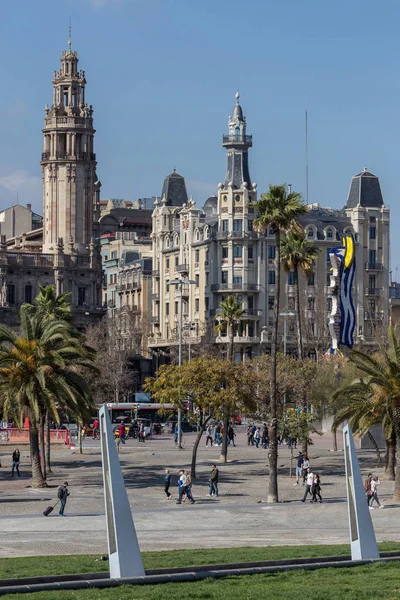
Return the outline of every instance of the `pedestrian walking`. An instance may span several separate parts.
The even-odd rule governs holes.
[[[311,491],[314,481],[314,475],[311,471],[310,467],[307,468],[306,477],[306,487],[303,499],[300,501],[305,502],[308,495],[309,493],[311,496]]]
[[[123,445],[124,443],[125,445],[125,426],[122,422],[118,427],[119,437]]]
[[[169,470],[170,469],[165,469],[164,484],[164,491],[166,495],[168,500],[171,498],[171,494],[169,491],[171,480],[171,474]]]
[[[213,439],[211,430],[211,426],[209,425],[208,424],[206,431],[206,448],[208,445],[209,440],[210,441],[210,445],[212,448],[213,443]]]
[[[236,445],[234,439],[236,435],[234,429],[232,425],[229,425],[228,432],[228,445],[232,444],[235,448]]]
[[[260,427],[258,427],[254,433],[254,441],[256,448],[258,448],[261,440],[261,434]]]
[[[368,506],[370,505],[371,497],[372,499],[372,494],[371,483],[373,475],[372,473],[369,473],[367,477],[364,482],[364,488],[366,493],[366,497]]]
[[[189,500],[191,504],[192,504],[196,503],[192,495],[192,481],[191,474],[189,471],[185,471],[186,478],[186,482],[185,489],[186,496]]]
[[[214,494],[217,498],[219,494],[218,485],[219,475],[219,471],[215,464],[213,464],[211,473],[210,478],[210,483],[209,496],[213,496]]]
[[[314,478],[311,491],[312,491],[312,498],[311,502],[317,502],[317,495],[319,498],[319,502],[322,503],[321,490],[320,481],[321,483],[320,477],[318,474],[314,474]]]
[[[184,493],[184,488],[186,484],[186,476],[183,470],[180,470],[178,474],[179,474],[178,485],[178,499],[177,504],[181,504],[182,502],[183,497]]]
[[[268,429],[266,423],[264,423],[262,432],[261,437],[261,444],[263,449],[267,449],[268,443]]]
[[[302,475],[303,469],[304,457],[301,451],[300,453],[299,451],[297,459],[296,472],[296,483],[293,485],[299,485],[299,479]]]
[[[68,482],[64,482],[64,484],[59,487],[57,495],[59,500],[60,500],[60,505],[59,516],[64,517],[64,512],[68,496],[70,495],[68,489]]]
[[[116,433],[118,433],[115,438],[116,447],[118,455],[120,452],[120,444],[121,440],[119,434],[119,432]]]
[[[302,467],[303,482],[302,485],[305,485],[306,480],[307,476],[307,470],[310,466],[310,462],[309,459],[307,455],[304,455],[304,459]]]
[[[374,507],[372,506],[374,499],[378,505],[379,508],[384,508],[384,507],[380,502],[378,496],[377,488],[380,484],[381,483],[378,477],[376,476],[372,477],[371,484],[371,488],[372,494],[370,502],[370,510],[374,510]]]
[[[13,453],[12,456],[12,477],[14,477],[14,471],[16,470],[18,476],[20,477],[19,465],[20,463],[20,452],[18,448],[16,448]]]

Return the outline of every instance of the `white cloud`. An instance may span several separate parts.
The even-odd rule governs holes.
[[[15,169],[6,165],[0,165],[0,209],[16,203],[18,197],[18,202],[21,204],[31,203],[35,211],[42,212],[42,182],[41,178],[24,169]]]
[[[13,117],[19,117],[26,116],[32,113],[28,105],[20,98],[16,98],[13,103],[14,104],[10,105],[7,111],[8,112],[8,116]]]

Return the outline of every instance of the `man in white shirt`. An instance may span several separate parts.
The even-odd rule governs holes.
[[[177,503],[177,504],[181,504],[183,495],[185,493],[186,481],[186,476],[184,471],[180,469],[179,473],[180,477],[179,478],[178,485],[179,497]]]
[[[304,496],[302,500],[300,501],[305,502],[307,495],[310,494],[311,496],[311,491],[314,480],[314,475],[311,471],[310,467],[307,468],[306,483],[306,487]]]

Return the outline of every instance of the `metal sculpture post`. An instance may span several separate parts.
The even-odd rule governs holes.
[[[376,541],[374,530],[363,484],[358,460],[355,449],[353,437],[350,425],[346,425],[343,430],[347,496],[351,551],[352,560],[370,559],[379,558],[379,554]]]
[[[99,411],[100,423],[102,461],[104,492],[110,573],[111,578],[144,576],[145,574],[135,528],[121,469],[107,406],[103,406]]]

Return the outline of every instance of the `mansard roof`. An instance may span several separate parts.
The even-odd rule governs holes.
[[[181,206],[188,202],[188,196],[186,188],[185,181],[184,177],[178,174],[175,170],[164,179],[163,187],[162,189],[161,198],[165,197],[167,201],[166,204],[168,206]]]
[[[384,203],[379,180],[377,176],[364,169],[365,170],[353,176],[350,187],[346,208],[354,208],[358,206],[369,208],[379,208],[384,206]]]

